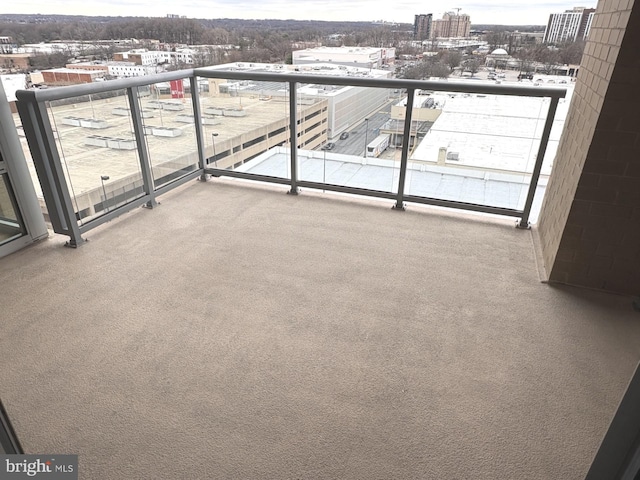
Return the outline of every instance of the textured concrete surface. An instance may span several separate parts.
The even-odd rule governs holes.
[[[392,211],[388,205],[317,193],[289,196],[274,188],[218,180],[188,185],[162,197],[157,210],[140,209],[88,233],[89,243],[76,250],[64,249],[58,236],[0,260],[1,307],[0,336],[0,393],[27,452],[79,454],[81,478],[397,479],[583,479],[640,356],[640,317],[628,298],[540,284],[530,232],[513,229],[513,221],[467,217],[414,206],[405,212]]]

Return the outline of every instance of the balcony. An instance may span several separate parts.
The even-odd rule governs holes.
[[[541,284],[535,234],[526,228],[544,185],[546,153],[563,89],[328,77],[204,69],[95,85],[22,93],[19,107],[55,236],[0,261],[5,321],[0,324],[3,398],[26,452],[78,453],[85,478],[190,478],[584,478],[637,362],[640,327],[627,298]],[[512,151],[523,163],[456,166],[453,154],[432,161],[416,158],[411,145],[414,96],[423,89],[467,95],[494,95],[540,100],[541,119],[536,120],[525,151]],[[332,96],[342,85],[365,89],[389,107],[393,90],[408,90],[401,148],[386,157],[369,157],[365,152],[376,132],[380,104],[366,105],[366,121],[343,126],[332,114]],[[356,154],[321,151],[321,146],[347,129]],[[165,83],[187,80],[184,100],[164,98]],[[96,130],[62,123],[68,116],[99,125],[105,115],[109,127]],[[497,115],[499,125],[513,120]]]
[[[79,453],[81,478],[476,478],[581,479],[585,475],[637,361],[640,326],[627,298],[540,284],[531,231],[514,229],[511,219],[487,218],[416,205],[402,213],[388,208],[393,202],[307,191],[298,196],[286,195],[284,188],[219,177],[211,182],[191,182],[165,194],[155,210],[137,209],[91,231],[86,245],[76,250],[63,248],[65,237],[59,235],[0,260],[0,280],[5,287],[0,335],[2,397],[26,452]]]

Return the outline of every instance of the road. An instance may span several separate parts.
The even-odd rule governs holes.
[[[330,152],[351,155],[364,155],[366,142],[371,143],[379,134],[379,130],[383,124],[389,120],[392,103],[398,102],[396,98],[375,113],[369,116],[368,129],[366,128],[367,122],[363,121],[353,126],[348,131],[350,135],[347,139],[341,140],[337,138],[334,142],[336,147]]]

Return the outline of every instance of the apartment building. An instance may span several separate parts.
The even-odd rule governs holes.
[[[437,38],[466,37],[470,36],[471,25],[470,16],[465,14],[461,14],[452,12],[446,12],[441,19],[432,20],[431,38]]]
[[[550,14],[548,23],[543,38],[543,43],[560,43],[569,41],[584,40],[588,37],[591,27],[595,10],[594,8],[575,7],[562,13]]]
[[[414,29],[413,31],[415,40],[423,40],[431,38],[432,20],[432,14],[416,14],[414,20]]]

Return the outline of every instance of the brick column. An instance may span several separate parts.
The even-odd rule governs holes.
[[[575,90],[537,227],[546,271],[550,281],[627,294],[640,294],[640,2],[634,6],[634,0],[600,0],[583,57]]]

